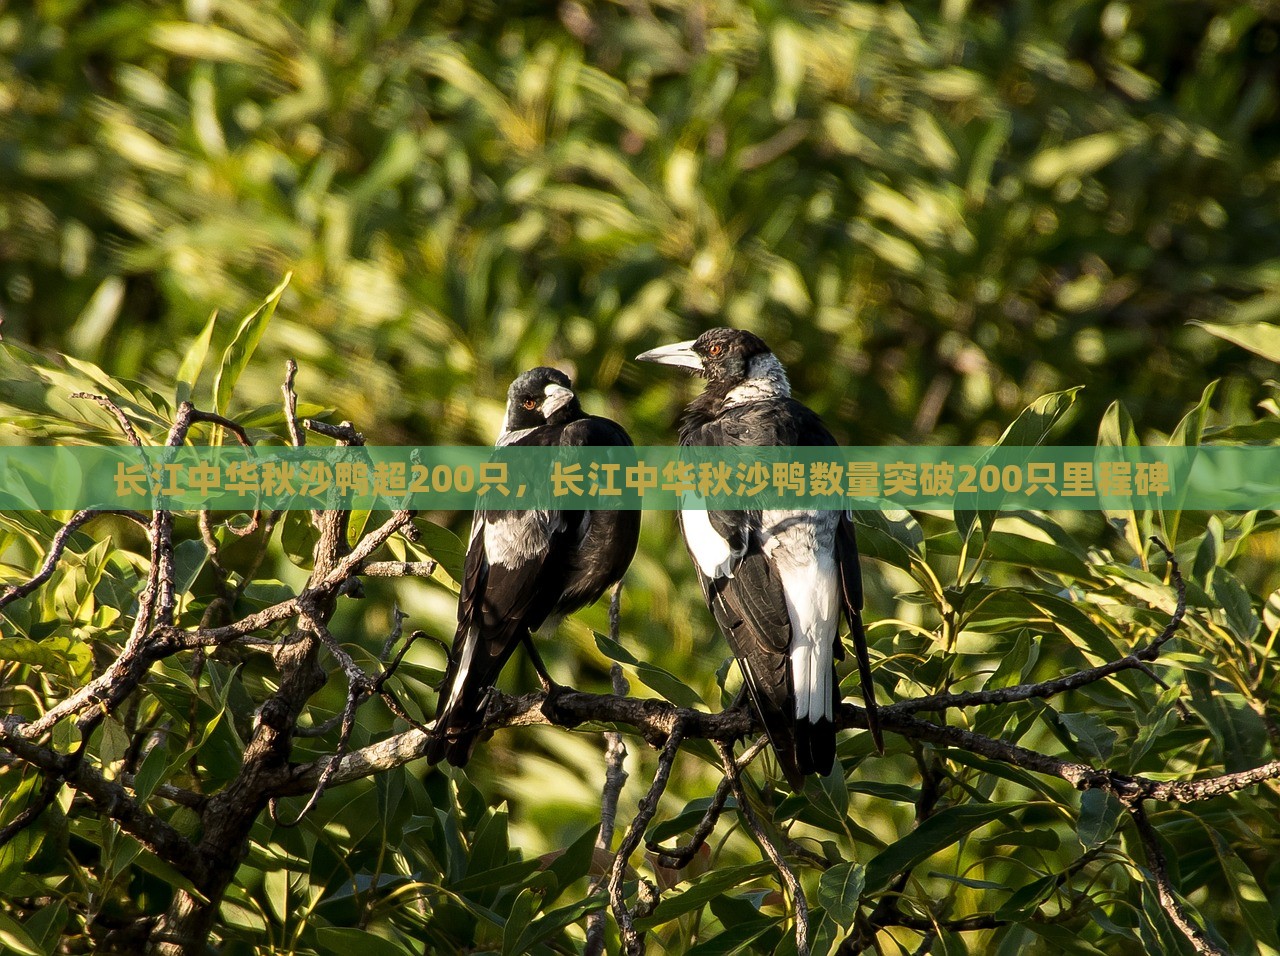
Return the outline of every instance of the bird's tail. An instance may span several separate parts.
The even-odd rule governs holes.
[[[805,777],[811,774],[829,775],[835,762],[836,730],[833,720],[825,715],[815,720],[807,717],[797,719],[794,713],[794,702],[785,693],[780,698],[770,694],[769,687],[785,691],[786,683],[757,680],[746,661],[742,661],[746,677],[745,684],[786,779],[795,792],[803,788]]]
[[[874,683],[865,633],[860,611],[849,614],[852,641],[859,674],[859,680],[870,733],[878,753],[884,754],[884,743],[880,724]]]
[[[459,628],[440,689],[436,720],[426,743],[425,756],[431,765],[444,759],[457,768],[465,766],[472,754],[483,728],[483,720],[492,681],[496,678],[496,673],[491,675],[485,661],[475,659],[486,655],[476,652],[480,642],[476,627]]]

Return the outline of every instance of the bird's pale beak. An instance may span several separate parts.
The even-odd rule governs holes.
[[[636,356],[636,360],[684,368],[699,372],[703,371],[703,363],[701,357],[692,349],[695,339],[659,347]]]
[[[544,391],[546,397],[542,406],[543,417],[548,418],[567,405],[575,398],[575,394],[571,390],[555,384],[548,384]]]

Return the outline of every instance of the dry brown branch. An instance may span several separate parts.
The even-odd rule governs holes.
[[[138,512],[125,510],[100,511],[96,510],[84,510],[75,513],[59,530],[53,538],[48,552],[41,566],[33,576],[21,584],[9,586],[0,595],[0,609],[13,601],[27,596],[33,593],[51,577],[73,533],[89,521],[102,515],[114,515],[128,518],[147,528],[150,519]]]
[[[70,395],[70,399],[92,401],[104,408],[116,419],[128,443],[136,447],[141,447],[142,443],[133,425],[121,408],[105,396],[86,392],[75,392]]]
[[[716,740],[716,746],[728,781],[738,803],[738,810],[759,846],[777,870],[787,888],[793,904],[795,926],[794,931],[797,956],[808,956],[809,950],[808,931],[808,906],[806,897],[798,879],[768,834],[749,803],[739,776],[737,762],[733,756],[731,744]]]
[[[644,948],[643,934],[636,930],[633,915],[626,903],[623,891],[623,881],[629,858],[638,846],[641,838],[653,817],[665,788],[683,736],[683,727],[678,721],[671,729],[661,753],[653,781],[645,796],[640,801],[636,815],[629,826],[611,866],[607,885],[610,902],[622,937],[623,951],[629,956],[641,956]]]
[[[1192,918],[1180,901],[1168,875],[1167,865],[1156,831],[1147,818],[1140,800],[1129,807],[1130,813],[1142,841],[1147,858],[1147,868],[1153,877],[1161,906],[1174,924],[1187,939],[1198,954],[1228,955],[1217,945]]]

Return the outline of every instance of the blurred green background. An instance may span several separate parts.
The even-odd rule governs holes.
[[[5,341],[71,355],[171,396],[190,346],[207,330],[215,357],[286,271],[293,276],[228,409],[232,416],[278,402],[285,358],[299,361],[298,394],[381,443],[491,443],[509,381],[526,367],[551,363],[570,371],[589,410],[619,418],[639,443],[667,443],[695,383],[629,361],[639,351],[725,323],[761,333],[789,367],[794,388],[845,444],[990,444],[1028,404],[1048,392],[1085,385],[1053,440],[1081,444],[1125,436],[1130,415],[1138,438],[1164,440],[1215,378],[1223,381],[1198,412],[1200,425],[1242,424],[1270,405],[1271,359],[1246,350],[1280,313],[1280,7],[1220,0],[853,3],[700,2],[418,3],[399,0],[121,2],[0,2],[0,310]],[[562,848],[598,814],[601,761],[598,733],[501,733],[478,753],[471,776],[488,802],[510,799],[512,842],[531,854]],[[722,704],[715,673],[726,652],[702,603],[669,515],[650,514],[623,601],[623,642],[636,657],[671,669],[713,708]],[[1149,600],[1160,588],[1124,579],[1142,549],[1096,516],[1064,516],[1063,553],[983,566],[982,582],[1052,591],[1090,577],[1116,601]],[[912,692],[947,686],[953,664],[998,660],[1015,646],[992,643],[907,679],[928,648],[909,629],[943,627],[912,563],[867,562],[873,636]],[[1275,527],[1200,519],[1171,536],[1188,563],[1211,546],[1198,598],[1220,608],[1212,575],[1260,608],[1277,581]],[[398,602],[415,625],[448,639],[455,597],[439,584],[371,582],[366,602],[343,604],[343,638],[377,651]],[[607,689],[606,663],[587,628],[606,629],[603,606],[567,623],[548,655],[555,674],[591,690]],[[855,793],[855,814],[884,841],[911,822],[873,782]],[[937,576],[977,588],[940,523],[927,524]],[[890,786],[916,782],[917,763],[902,750],[869,771]],[[1209,901],[1209,911],[1240,940],[1259,933],[1235,901]],[[688,766],[674,786],[673,805],[711,792],[713,772]],[[1262,754],[1257,723],[1200,760]],[[426,682],[443,657],[426,647],[415,653],[423,713],[433,708]],[[305,575],[275,543],[265,571],[296,587]],[[0,391],[6,409],[33,409],[16,369]],[[83,370],[36,378],[64,397]],[[227,542],[227,563],[249,565],[255,544]],[[1264,698],[1249,650],[1238,682]],[[726,858],[754,859],[751,843],[735,832]],[[110,421],[88,406],[73,414],[108,435]],[[272,933],[247,915],[240,935],[260,941]],[[531,670],[513,664],[509,687],[533,687]],[[210,408],[213,361],[193,395]],[[431,515],[464,537],[468,515]],[[841,753],[855,766],[867,749],[856,738]],[[390,719],[360,727],[365,741],[388,731]],[[1265,887],[1268,857],[1246,855]],[[49,425],[27,417],[20,441]],[[1194,875],[1206,893],[1218,879],[1201,868]],[[633,741],[632,769],[652,766]],[[335,682],[325,700],[336,712],[343,692]],[[847,847],[876,841],[854,828]],[[1032,937],[1005,934],[1011,953]],[[26,543],[4,553],[13,571]]]
[[[1246,407],[1266,370],[1188,322],[1261,319],[1280,311],[1278,17],[1273,5],[1229,2],[799,3],[481,3],[42,0],[0,8],[0,293],[5,337],[63,349],[128,377],[173,379],[184,347],[212,311],[242,313],[291,269],[295,275],[263,350],[302,362],[302,380],[381,442],[491,441],[505,384],[524,367],[556,360],[648,442],[667,438],[681,390],[627,361],[640,349],[720,323],[751,327],[773,342],[792,369],[798,393],[828,417],[841,440],[858,443],[990,441],[1028,400],[1054,388],[1088,385],[1074,438],[1086,442],[1107,403],[1122,397],[1141,427],[1170,428],[1207,379],[1231,375],[1227,401]],[[274,399],[277,361],[242,383],[242,402]]]

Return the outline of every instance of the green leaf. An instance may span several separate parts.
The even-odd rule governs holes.
[[[1131,417],[1123,404],[1117,400],[1108,407],[1099,426],[1097,446],[1109,448],[1131,448],[1140,445]],[[1137,514],[1133,509],[1104,509],[1104,514],[1109,522],[1122,536],[1134,554],[1141,555],[1146,553],[1145,535],[1144,528],[1140,527]]]
[[[1215,380],[1208,383],[1204,388],[1200,398],[1193,408],[1183,417],[1170,436],[1169,446],[1194,447],[1201,443],[1204,433],[1212,399],[1219,383]]]
[[[671,702],[681,707],[697,707],[703,705],[702,699],[690,686],[658,666],[640,661],[619,643],[602,634],[593,632],[596,644],[601,653],[612,660],[631,666],[641,681]]]
[[[1029,449],[1043,443],[1055,426],[1074,404],[1082,386],[1046,394],[1028,405],[1006,429],[992,447],[1025,447]],[[962,539],[968,538],[976,522],[980,522],[984,533],[989,534],[999,514],[999,507],[975,512],[966,510],[965,497],[958,495],[955,503],[957,528]],[[980,468],[985,458],[978,463]],[[1030,458],[1028,450],[1026,461]]]
[[[778,930],[782,924],[780,920],[763,916],[757,916],[750,919],[738,921],[728,925],[724,931],[698,944],[687,950],[686,956],[735,956],[742,953],[776,952],[774,945],[761,946],[762,937]]]
[[[1077,823],[1077,835],[1085,850],[1091,850],[1106,843],[1111,837],[1120,819],[1124,813],[1124,807],[1114,796],[1099,789],[1090,789],[1081,794],[1081,808]]]
[[[1082,136],[1060,145],[1045,148],[1033,157],[1027,167],[1027,178],[1033,184],[1040,187],[1050,187],[1066,177],[1081,178],[1107,165],[1128,149],[1135,145],[1135,137],[1123,131],[1109,130]]]
[[[27,932],[22,925],[3,912],[0,912],[0,947],[22,956],[46,956],[46,953]]]
[[[1206,827],[1221,865],[1225,881],[1250,931],[1250,935],[1259,948],[1260,956],[1276,956],[1280,951],[1280,938],[1277,934],[1275,915],[1267,895],[1259,885],[1251,870],[1235,852],[1224,834],[1217,829]]]
[[[290,562],[303,570],[310,570],[314,564],[314,548],[319,539],[319,533],[312,523],[310,511],[289,510],[285,513],[282,524],[281,545]]]
[[[414,956],[413,951],[396,942],[370,932],[353,927],[328,927],[322,926],[315,930],[317,944],[323,953],[330,953],[336,956],[350,956],[354,953],[371,956]]]
[[[199,901],[206,901],[204,894],[184,875],[164,860],[144,848],[138,847],[139,851],[132,861],[132,865],[157,878],[169,886],[185,891]]]
[[[712,802],[712,797],[700,797],[688,802],[680,813],[653,826],[646,832],[646,842],[651,843],[661,843],[692,828],[702,819]],[[729,796],[725,803],[724,810],[737,810],[736,797]]]
[[[1091,572],[1082,558],[1057,542],[1047,541],[1003,530],[999,532],[990,532],[984,540],[986,560],[1051,572],[1071,578],[1087,578]],[[928,538],[928,545],[931,553],[952,556],[961,554],[963,540],[957,533],[948,531]]]
[[[134,777],[134,789],[138,799],[143,802],[147,801],[163,777],[166,766],[166,755],[164,746],[158,744],[148,751]]]
[[[519,936],[513,953],[530,953],[534,947],[545,942],[552,936],[567,926],[578,921],[586,914],[604,909],[608,904],[607,896],[603,893],[598,893],[546,913],[528,925]]]
[[[909,871],[941,849],[950,846],[975,829],[1015,810],[1025,809],[1026,804],[1013,802],[982,804],[963,804],[946,808],[927,819],[914,830],[882,851],[866,865],[864,895],[874,895],[887,888],[898,873]]]
[[[1032,640],[1029,630],[1023,629],[1018,632],[1012,648],[1000,656],[998,665],[985,684],[984,689],[989,690],[1001,689],[1018,685],[1026,679],[1039,656],[1040,642]]]
[[[1051,895],[1057,885],[1059,877],[1055,874],[1051,874],[1019,887],[995,912],[996,919],[1012,921],[1022,921],[1031,916],[1043,901]]]
[[[448,529],[422,518],[414,520],[414,526],[418,533],[418,544],[430,558],[438,562],[454,583],[455,591],[458,583],[462,581],[466,549],[464,543]]]
[[[1100,717],[1093,713],[1064,713],[1058,713],[1057,718],[1086,755],[1105,761],[1111,756],[1118,737],[1117,733],[1105,724]]]
[[[177,386],[176,399],[177,403],[190,400],[207,356],[218,314],[215,309],[200,333],[188,348],[177,374]]]
[[[1214,335],[1263,357],[1274,363],[1280,363],[1280,326],[1262,322],[1238,325],[1205,322],[1193,320],[1191,324],[1197,325]]]
[[[521,884],[526,878],[540,870],[541,864],[540,859],[534,858],[494,866],[487,869],[478,869],[464,878],[450,882],[450,889],[459,894],[468,895]]]
[[[1224,568],[1218,567],[1213,570],[1210,586],[1210,594],[1220,605],[1224,612],[1227,625],[1236,638],[1245,643],[1251,642],[1261,623],[1254,611],[1249,593],[1236,577]]]
[[[845,862],[832,867],[822,874],[819,882],[818,899],[822,906],[841,924],[851,925],[856,917],[859,903],[865,884],[866,873],[864,867],[854,862]]]
[[[276,309],[280,298],[293,275],[288,272],[279,284],[254,311],[245,317],[231,342],[224,351],[214,382],[214,409],[220,414],[225,414],[238,379],[248,365]]]
[[[526,951],[522,946],[522,937],[537,910],[537,895],[529,888],[520,891],[511,905],[510,913],[504,926],[502,956],[522,956]]]
[[[688,889],[683,892],[665,897],[650,916],[636,921],[638,929],[648,930],[669,922],[685,914],[699,909],[731,888],[744,885],[773,872],[772,865],[766,861],[759,861],[755,863],[732,866],[722,866],[703,875]]]
[[[851,519],[856,526],[859,550],[863,555],[886,561],[905,570],[910,570],[914,562],[923,557],[924,534],[918,522],[907,510],[887,509],[857,510],[850,513]]]
[[[547,867],[547,873],[554,878],[554,885],[548,892],[544,901],[544,906],[550,905],[576,881],[588,875],[594,858],[595,845],[599,830],[599,825],[587,829]]]

